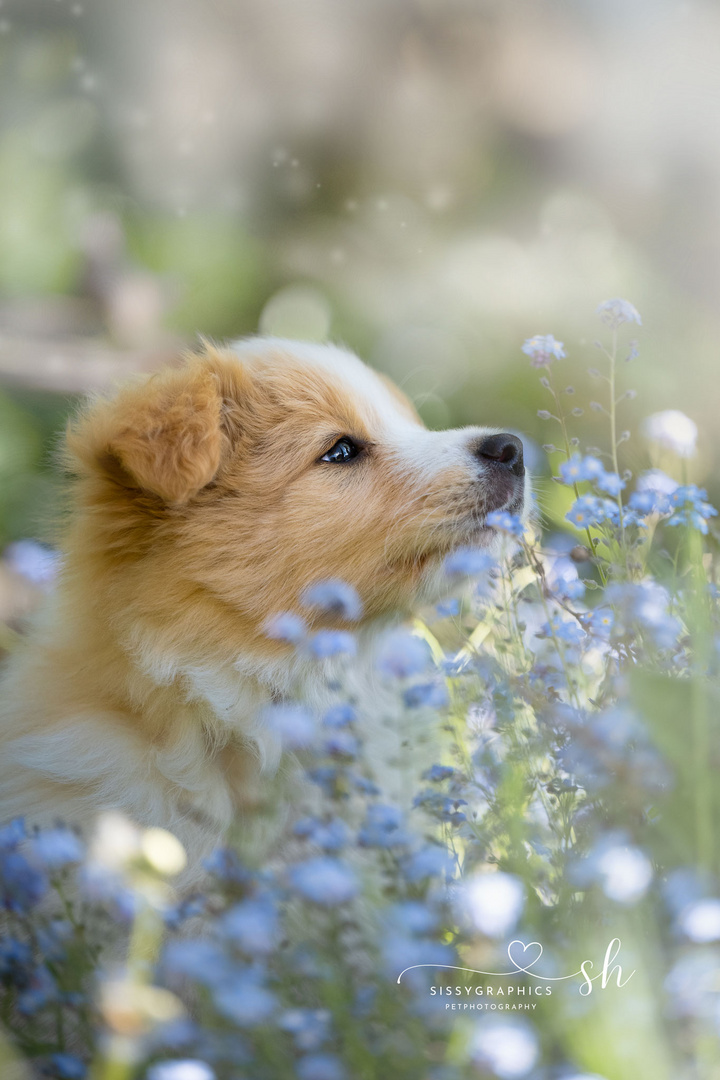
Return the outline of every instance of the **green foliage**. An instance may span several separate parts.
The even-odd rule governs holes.
[[[171,306],[168,324],[192,339],[200,327],[210,336],[238,336],[255,331],[260,307],[268,287],[268,272],[260,249],[236,220],[222,215],[195,215],[183,218],[159,217],[132,220],[129,231],[129,243],[132,254],[161,278],[171,297]]]

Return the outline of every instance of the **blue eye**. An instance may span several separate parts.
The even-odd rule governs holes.
[[[343,463],[351,461],[359,455],[360,451],[360,447],[351,439],[347,437],[343,437],[336,442],[333,447],[322,456],[320,460],[332,463]]]

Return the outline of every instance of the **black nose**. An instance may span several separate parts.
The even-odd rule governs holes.
[[[523,446],[520,439],[508,432],[484,437],[475,444],[474,453],[483,463],[488,462],[506,468],[518,477],[524,475],[523,452]]]

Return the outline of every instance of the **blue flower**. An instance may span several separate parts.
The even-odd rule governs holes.
[[[356,641],[352,634],[341,630],[320,630],[310,640],[310,649],[315,657],[322,659],[340,655],[355,655],[357,650]]]
[[[519,517],[504,510],[490,512],[486,517],[486,525],[506,533],[520,537],[524,536],[525,526]]]
[[[234,885],[248,885],[252,880],[252,874],[242,863],[234,850],[227,848],[217,848],[203,863],[206,870],[222,881]]]
[[[9,936],[0,939],[0,979],[6,980],[18,986],[23,985],[27,982],[32,962],[32,951],[28,944]]]
[[[403,814],[397,807],[381,804],[373,804],[368,809],[366,819],[358,834],[358,843],[362,846],[368,847],[389,848],[406,845],[411,842],[411,838],[407,831],[401,827],[403,823]]]
[[[365,794],[374,795],[380,794],[380,790],[374,782],[361,774],[348,772],[348,778],[355,788]]]
[[[270,638],[289,642],[293,644],[298,644],[304,639],[306,632],[306,624],[300,616],[290,612],[285,612],[277,615],[268,620],[264,627],[266,635]]]
[[[66,954],[66,945],[73,935],[73,926],[69,920],[53,919],[46,925],[39,925],[36,929],[37,948],[44,961],[50,961],[54,962],[63,959]]]
[[[443,566],[446,573],[451,576],[458,575],[476,576],[490,570],[495,564],[496,560],[485,550],[467,547],[460,547],[445,558]]]
[[[456,770],[452,767],[439,764],[433,764],[423,775],[424,778],[434,782],[439,782],[449,778],[455,775]]]
[[[48,1064],[52,1071],[52,1075],[59,1080],[84,1080],[87,1074],[87,1068],[84,1062],[75,1055],[66,1053],[56,1053],[50,1056]]]
[[[343,581],[334,579],[329,579],[310,586],[303,594],[303,602],[305,606],[317,608],[324,612],[349,621],[358,621],[362,615],[363,607],[356,589],[351,585]]]
[[[584,630],[576,621],[563,619],[557,614],[553,614],[549,621],[544,624],[537,636],[542,637],[553,637],[571,644],[579,644],[584,640],[586,635]]]
[[[566,356],[564,344],[556,339],[551,335],[542,335],[538,334],[526,340],[522,347],[522,352],[530,357],[532,366],[537,368],[549,366],[555,360]]]
[[[355,1000],[351,1008],[351,1014],[354,1018],[363,1019],[369,1016],[372,1011],[377,997],[378,989],[374,984],[357,987],[355,994]]]
[[[564,578],[559,581],[556,587],[556,592],[561,596],[567,599],[579,599],[584,596],[586,589],[585,582],[578,577],[573,578]]]
[[[576,500],[566,515],[566,519],[572,524],[579,528],[583,528],[594,525],[598,525],[608,520],[615,522],[619,516],[617,505],[609,500],[590,494],[585,494]]]
[[[437,913],[430,909],[427,904],[419,901],[404,901],[393,904],[383,912],[383,917],[391,929],[399,930],[406,933],[423,934],[430,932],[437,925],[438,919]]]
[[[395,980],[404,969],[417,965],[444,966],[452,963],[454,958],[452,950],[447,946],[437,942],[418,937],[393,929],[382,938],[382,949],[385,969],[389,978]]]
[[[252,968],[239,972],[233,972],[232,976],[215,987],[213,993],[214,1004],[222,1014],[240,1026],[249,1027],[261,1024],[270,1018],[277,1008],[277,998],[263,984],[261,975]]]
[[[602,501],[597,496],[586,494],[576,500],[566,515],[566,519],[578,528],[582,528],[601,523],[605,519],[602,510]]]
[[[624,607],[633,621],[649,631],[656,644],[661,648],[674,648],[682,631],[682,626],[678,619],[669,612],[670,597],[666,589],[655,582],[650,581],[626,586],[612,586],[606,591],[607,600],[617,608]]]
[[[27,835],[24,818],[19,817],[0,828],[0,852],[16,850],[19,845],[25,839]]]
[[[330,735],[325,741],[324,746],[325,753],[332,757],[356,758],[360,747],[359,741],[352,733],[341,730],[337,730]]]
[[[669,512],[669,501],[667,496],[651,490],[646,490],[642,491],[636,491],[631,494],[628,501],[628,506],[643,516],[646,516],[652,513],[658,513],[660,514]]]
[[[389,677],[402,678],[421,673],[427,669],[431,661],[431,655],[429,647],[425,641],[403,629],[398,629],[388,634],[383,640],[377,659],[377,666],[381,673]]]
[[[678,486],[668,497],[671,508],[675,508],[675,511],[667,522],[670,527],[685,524],[695,528],[703,534],[707,534],[708,530],[707,518],[717,516],[717,511],[707,500],[707,492],[693,484]]]
[[[461,656],[457,657],[444,656],[439,665],[441,673],[446,677],[454,679],[460,677],[467,668],[467,659]]]
[[[307,769],[307,775],[310,780],[321,788],[328,797],[333,797],[335,793],[338,780],[342,778],[344,772],[335,765],[323,765],[311,767]]]
[[[613,496],[617,496],[626,486],[625,481],[620,478],[616,473],[608,472],[603,471],[596,481],[597,487],[602,491]]]
[[[436,877],[440,876],[449,877],[454,869],[455,862],[448,849],[435,845],[427,845],[411,855],[408,860],[404,863],[403,868],[407,880],[414,882],[421,881],[428,877]]]
[[[169,929],[177,930],[189,919],[205,914],[208,910],[205,896],[189,896],[163,909],[163,916],[165,924]]]
[[[33,836],[31,843],[32,853],[35,859],[44,867],[49,870],[59,869],[68,865],[81,862],[84,856],[84,848],[77,835],[68,828],[60,826],[55,828],[44,830]]]
[[[314,717],[301,705],[290,703],[280,703],[265,707],[263,717],[269,729],[279,736],[284,747],[292,749],[300,749],[311,745],[316,735],[316,725]]]
[[[707,499],[707,491],[694,484],[679,485],[668,497],[671,507],[683,507],[689,505],[696,507],[700,503]]]
[[[326,851],[337,851],[346,846],[350,839],[350,832],[346,823],[340,818],[334,818],[329,821],[325,822],[312,817],[302,819],[295,824],[293,831],[295,835],[305,837],[314,844]]]
[[[636,308],[628,301],[620,298],[616,298],[603,302],[598,306],[597,311],[602,321],[612,328],[616,328],[627,321],[642,325],[641,317]]]
[[[583,479],[593,481],[602,476],[605,470],[600,459],[592,455],[585,455],[582,466],[584,475]]]
[[[84,899],[107,905],[119,923],[129,924],[137,914],[140,903],[139,897],[127,884],[120,871],[94,861],[83,864],[78,875]]]
[[[636,587],[634,609],[636,619],[651,631],[657,644],[662,648],[674,648],[677,642],[678,637],[682,632],[682,626],[679,620],[667,610],[669,598],[662,585],[658,585],[653,582],[643,582]]]
[[[48,1003],[56,1001],[58,997],[58,989],[54,978],[46,967],[40,965],[32,970],[27,983],[17,999],[17,1009],[23,1015],[28,1016],[33,1015],[45,1007]]]
[[[11,911],[22,913],[35,906],[47,894],[48,882],[44,873],[38,868],[30,864],[20,852],[10,850],[0,852],[0,905]]]
[[[295,890],[308,900],[324,906],[333,906],[348,902],[357,894],[358,888],[357,880],[353,871],[338,859],[328,856],[319,856],[297,864],[290,869],[290,881]]]
[[[594,610],[586,621],[586,626],[589,633],[604,640],[608,640],[614,625],[614,614],[611,608],[604,607]]]
[[[354,708],[348,703],[343,703],[332,706],[323,717],[323,725],[330,728],[342,728],[354,722],[357,718]]]
[[[169,973],[182,975],[203,984],[210,985],[228,978],[232,973],[229,959],[220,944],[206,938],[172,940],[166,947],[164,957],[164,966]]]
[[[298,1080],[346,1080],[347,1074],[344,1066],[337,1056],[325,1053],[313,1053],[302,1057],[297,1064],[296,1069]]]
[[[434,708],[442,708],[448,704],[449,698],[447,688],[444,682],[435,681],[427,683],[416,684],[407,688],[404,693],[403,698],[405,705],[409,708],[415,708],[423,706]]]
[[[632,712],[625,708],[612,708],[587,717],[578,714],[570,717],[568,724],[571,737],[558,753],[558,762],[589,792],[594,793],[611,784],[619,772],[632,774],[632,784],[651,793],[665,790],[669,782],[668,773],[661,758],[649,745],[645,727]]]
[[[451,598],[449,599],[438,603],[435,610],[440,617],[453,617],[459,615],[461,608],[460,601],[456,598]]]
[[[559,466],[559,473],[565,484],[571,485],[577,482],[594,481],[604,474],[604,468],[602,463],[598,458],[590,456],[583,457],[579,454],[575,454]]]
[[[441,821],[450,823],[454,825],[458,825],[467,820],[465,813],[459,810],[460,805],[467,805],[467,801],[460,798],[448,797],[433,789],[425,789],[417,794],[413,800],[413,807],[421,806]]]
[[[269,954],[276,948],[279,934],[279,922],[277,910],[273,901],[269,896],[245,899],[228,910],[221,918],[220,925],[222,932],[245,952],[253,956]]]
[[[643,520],[644,516],[639,514],[632,509],[625,507],[623,511],[623,520],[625,527],[634,526],[640,529],[647,529],[647,523]]]
[[[329,1038],[331,1015],[328,1009],[294,1008],[286,1011],[278,1020],[278,1025],[281,1029],[291,1033],[296,1049],[306,1052],[316,1050]]]
[[[4,558],[12,569],[36,586],[47,587],[52,583],[57,575],[60,563],[60,553],[34,540],[24,539],[16,541],[8,546],[4,553]]]
[[[707,882],[702,874],[694,867],[681,867],[670,872],[662,886],[662,892],[664,900],[672,915],[677,918],[684,909],[700,900],[705,898],[707,890]]]
[[[704,535],[708,535],[708,524],[706,519],[697,511],[690,509],[686,509],[674,513],[666,523],[669,526],[674,527],[682,525],[687,525]]]
[[[664,980],[664,988],[673,1015],[693,1018],[700,1017],[710,1022],[714,1021],[717,1009],[717,993],[714,982],[718,968],[718,954],[716,949],[704,948],[682,953]]]

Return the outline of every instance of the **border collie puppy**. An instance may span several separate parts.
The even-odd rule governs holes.
[[[311,611],[310,627],[352,628],[370,647],[379,627],[441,591],[445,556],[460,545],[491,546],[498,540],[485,518],[494,509],[522,513],[528,502],[522,445],[515,436],[477,428],[429,432],[401,390],[342,348],[272,339],[247,339],[223,349],[208,346],[176,366],[130,383],[106,399],[93,399],[69,425],[64,452],[74,482],[58,585],[29,637],[12,657],[0,688],[0,820],[23,814],[30,823],[46,824],[58,818],[89,831],[100,810],[117,809],[141,825],[162,826],[174,832],[187,847],[192,870],[222,840],[238,813],[248,815],[278,768],[279,744],[262,720],[265,706],[300,691],[307,701],[321,702],[318,664],[267,633],[268,620],[281,612],[303,612],[302,596],[313,583],[336,578],[353,585],[363,604],[358,624]],[[367,692],[373,694],[371,666]]]

